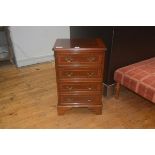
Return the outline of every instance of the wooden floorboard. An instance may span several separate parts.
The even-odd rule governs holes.
[[[54,63],[44,63],[20,68],[14,67],[16,66],[10,65],[6,65],[0,66],[0,128],[74,128],[138,128],[155,128],[155,105],[152,103],[129,91],[130,90],[122,89],[121,91],[119,101],[114,98],[103,98],[103,115],[96,115],[90,111],[86,108],[77,108],[66,112],[64,116],[58,116],[56,108],[57,102],[57,98],[56,81],[55,74]]]

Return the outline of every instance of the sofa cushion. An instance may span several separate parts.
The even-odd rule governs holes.
[[[114,78],[115,81],[120,83],[122,85],[130,89],[138,94],[151,101],[154,103],[155,103],[155,57],[154,57],[150,59],[149,59],[136,63],[133,64],[125,67],[120,68],[115,71]]]

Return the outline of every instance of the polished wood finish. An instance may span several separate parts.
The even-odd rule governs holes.
[[[102,89],[101,83],[99,82],[90,82],[92,83],[88,82],[73,82],[75,83],[71,82],[64,82],[66,83],[60,82],[58,89],[58,90],[62,92],[65,91],[63,92],[68,91],[78,91],[76,92],[81,91],[101,91]]]
[[[92,51],[97,50],[106,50],[106,46],[105,45],[101,39],[57,39],[55,44],[54,46],[54,50],[57,51],[57,50],[60,51],[65,51],[63,50],[67,51],[65,50],[73,51],[71,50],[77,51],[81,50],[81,51],[83,50],[87,52],[88,50]],[[79,48],[80,46],[80,50]]]
[[[112,50],[112,46],[114,33],[114,26],[70,26],[70,37],[71,39],[76,38],[102,38],[104,42],[105,43],[107,48],[107,52],[105,54],[105,61],[103,81],[104,83],[109,84],[108,82],[109,80],[108,73],[109,75],[109,66],[110,66],[109,64]]]
[[[61,81],[68,81],[72,80],[76,82],[77,80],[81,80],[78,82],[84,81],[88,81],[86,80],[93,81],[98,81],[102,82],[102,74],[100,74],[104,71],[102,71],[102,67],[99,68],[95,67],[89,68],[88,66],[87,68],[83,67],[59,67],[58,71],[57,69],[58,76]]]
[[[86,108],[73,108],[66,113],[63,117],[57,116],[57,93],[56,80],[55,67],[54,63],[49,62],[49,63],[38,64],[21,68],[17,68],[13,65],[8,64],[6,65],[0,66],[0,129],[12,128],[15,129],[32,129],[36,128],[43,129],[49,129],[53,128],[58,129],[71,129],[75,129],[80,128],[85,129],[90,129],[97,128],[95,129],[114,128],[112,129],[121,128],[125,129],[136,128],[155,128],[155,105],[141,97],[123,87],[121,89],[119,100],[117,100],[113,97],[109,98],[102,97],[103,107],[102,111],[103,115],[95,115]],[[88,108],[93,111],[95,108],[91,109],[91,107]],[[67,105],[65,108],[67,109]]]
[[[87,107],[93,111],[97,114],[102,114],[102,93],[103,95],[102,88],[103,73],[104,63],[104,57],[106,48],[103,42],[99,39],[72,39],[74,40],[66,39],[58,39],[54,45],[54,49],[56,64],[57,85],[58,95],[58,114],[61,115],[66,111],[74,107]]]
[[[98,64],[102,63],[102,54],[104,54],[96,51],[98,50],[94,51],[91,50],[91,53],[90,51],[80,50],[80,54],[79,51],[74,51],[74,53],[71,51],[63,50],[65,51],[60,52],[62,51],[59,51],[59,55],[58,60],[57,60],[60,66],[63,65],[61,66],[68,65],[78,65],[76,64],[83,65],[95,65],[96,63]],[[64,54],[65,52],[65,56]]]
[[[67,92],[66,94],[64,93],[61,94],[59,99],[60,99],[61,106],[62,105],[72,104],[73,106],[76,105],[78,106],[85,105],[86,107],[90,105],[91,104],[102,104],[102,100],[101,99],[102,94],[100,93],[90,92],[92,93],[88,92],[85,92],[85,93],[81,91],[80,93],[69,93]]]

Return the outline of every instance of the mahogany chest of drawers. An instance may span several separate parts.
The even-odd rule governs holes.
[[[97,114],[102,114],[102,93],[103,95],[102,85],[104,65],[104,60],[105,52],[106,48],[102,40],[98,39],[57,39],[53,49],[54,49],[55,61],[56,74],[58,98],[58,103],[57,110],[59,115],[64,115],[65,111],[74,107],[86,107],[93,111]]]

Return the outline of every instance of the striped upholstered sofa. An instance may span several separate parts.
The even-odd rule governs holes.
[[[115,95],[117,99],[119,95],[120,86],[122,85],[133,91],[143,97],[154,103],[155,103],[155,57],[148,59],[131,65],[117,69],[114,74],[114,79],[116,82],[116,88]]]

